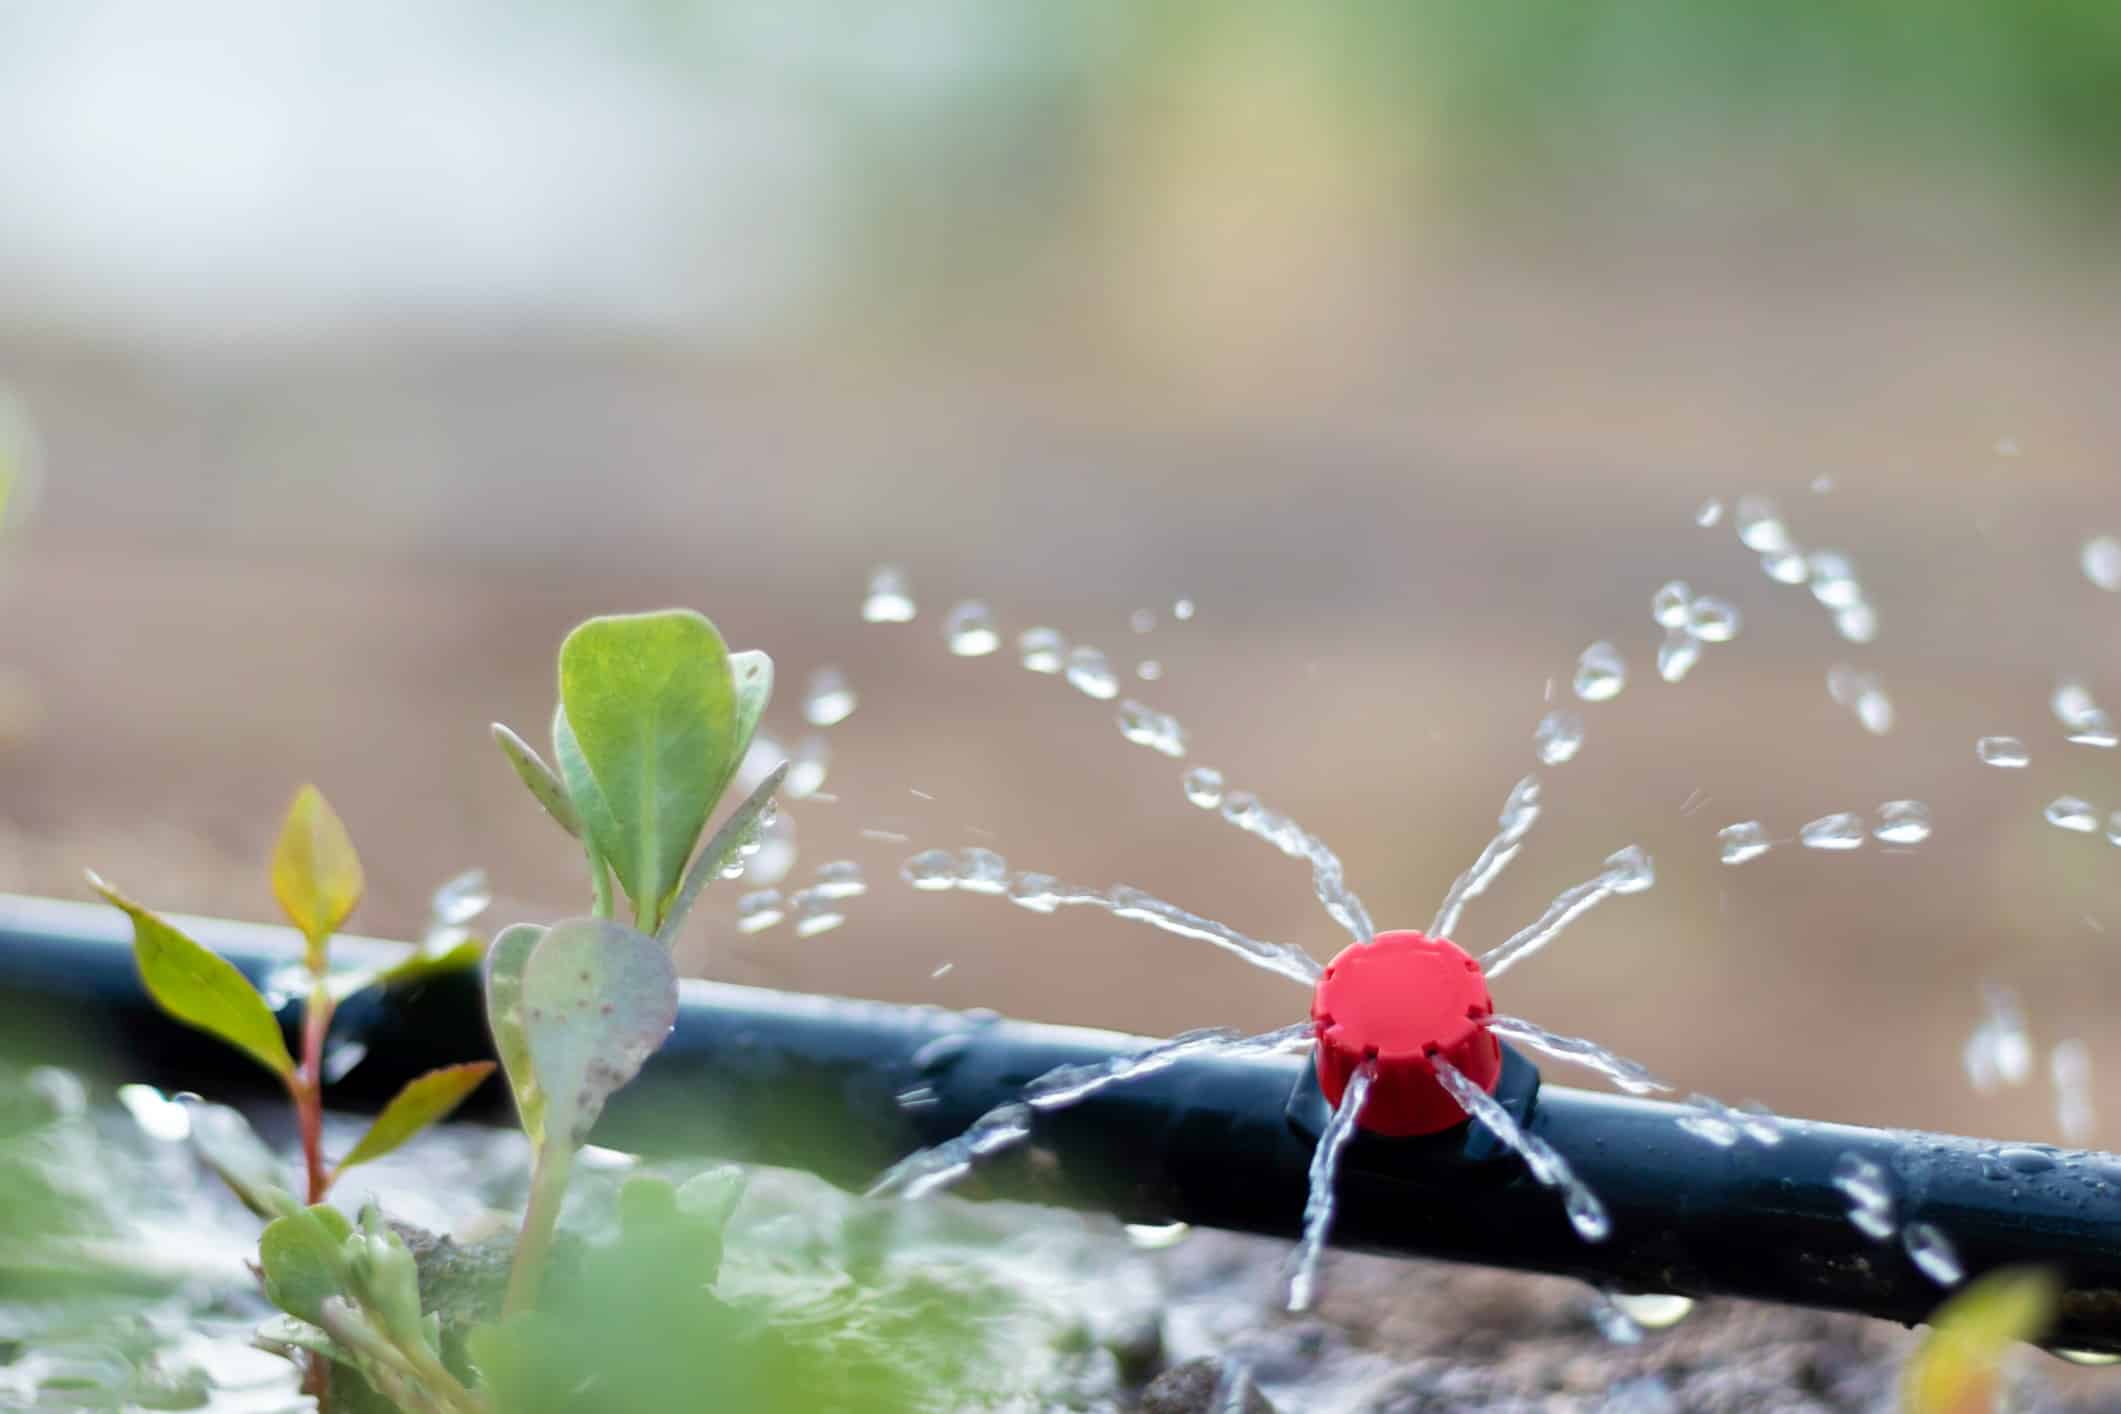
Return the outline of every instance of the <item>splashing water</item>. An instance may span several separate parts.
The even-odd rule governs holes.
[[[1618,1055],[1587,1039],[1553,1033],[1525,1019],[1500,1014],[1487,1018],[1487,1029],[1504,1038],[1520,1042],[1554,1058],[1590,1069],[1627,1093],[1644,1095],[1668,1091],[1671,1087],[1655,1079],[1641,1064]]]
[[[1054,876],[1026,871],[1011,881],[999,854],[970,848],[957,858],[942,850],[925,850],[906,861],[901,875],[916,888],[931,892],[958,889],[976,893],[1007,894],[1011,902],[1036,912],[1050,913],[1068,905],[1094,908],[1174,934],[1211,943],[1264,969],[1311,987],[1324,968],[1301,947],[1258,940],[1124,884],[1101,892],[1062,882]]]
[[[1800,829],[1799,840],[1804,847],[1824,851],[1846,851],[1860,848],[1867,837],[1863,816],[1852,812],[1836,812],[1808,822]]]
[[[1724,505],[1720,499],[1712,498],[1702,503],[1695,513],[1694,520],[1696,525],[1703,528],[1713,527],[1721,521],[1724,513]]]
[[[911,621],[915,617],[916,607],[907,576],[899,566],[885,565],[877,567],[871,574],[861,611],[863,621],[871,623],[899,623]]]
[[[821,735],[811,734],[800,743],[789,756],[790,768],[782,787],[782,793],[793,800],[808,799],[816,795],[826,782],[831,756],[829,742]]]
[[[1584,741],[1584,721],[1580,714],[1566,709],[1558,709],[1544,716],[1535,730],[1535,743],[1539,760],[1543,765],[1552,766],[1566,763],[1577,755]]]
[[[949,651],[955,656],[974,657],[991,655],[999,648],[1001,639],[988,606],[983,601],[967,600],[954,606],[945,618],[945,638]]]
[[[2029,764],[2030,756],[2023,741],[2016,737],[2004,736],[1984,736],[1976,742],[1977,758],[1984,764],[1994,767],[2009,769],[2021,769]]]
[[[1764,825],[1758,821],[1744,821],[1722,828],[1717,835],[1721,862],[1727,865],[1739,865],[1764,855],[1773,847]]]
[[[1962,1062],[1969,1081],[1977,1093],[1992,1093],[2002,1085],[2019,1086],[2029,1081],[2033,1064],[2033,1047],[2020,1001],[2013,990],[1985,982],[1981,987],[1983,1014],[1962,1050]]]
[[[1359,896],[1346,884],[1344,866],[1336,854],[1319,838],[1305,830],[1292,819],[1268,807],[1248,792],[1230,792],[1224,796],[1219,811],[1222,818],[1246,833],[1262,839],[1287,856],[1308,863],[1312,869],[1314,893],[1330,917],[1348,931],[1356,942],[1368,942],[1377,932]]]
[[[2096,1127],[2094,1107],[2091,1094],[2091,1065],[2088,1047],[2081,1039],[2069,1039],[2057,1043],[2050,1053],[2049,1072],[2055,1093],[2057,1125],[2064,1138],[2074,1145],[2090,1141]]]
[[[2121,540],[2111,535],[2101,535],[2087,540],[2082,548],[2080,563],[2085,577],[2096,587],[2107,592],[2121,592]]]
[[[1873,836],[1880,841],[1892,845],[1914,845],[1927,841],[1932,835],[1932,821],[1927,803],[1915,800],[1894,800],[1882,803],[1877,809]]]
[[[842,859],[821,864],[816,871],[812,891],[822,898],[835,900],[861,896],[867,889],[859,862]]]
[[[1593,1292],[1587,1309],[1589,1316],[1603,1338],[1610,1344],[1627,1346],[1638,1345],[1644,1338],[1644,1329],[1606,1292]]]
[[[1734,523],[1738,537],[1744,545],[1765,555],[1787,552],[1793,547],[1788,531],[1773,500],[1755,495],[1746,495],[1738,500],[1734,517]]]
[[[1224,795],[1224,779],[1220,771],[1211,767],[1201,766],[1188,770],[1182,779],[1182,787],[1189,802],[1203,809],[1215,809],[1221,805]]]
[[[871,1198],[895,1195],[912,1202],[938,1193],[969,1173],[978,1159],[1027,1139],[1032,1131],[1033,1110],[1026,1104],[1011,1103],[994,1108],[949,1142],[911,1154],[888,1169],[866,1193]]]
[[[800,889],[789,899],[794,918],[793,928],[797,938],[809,938],[837,928],[846,921],[846,914],[836,897],[816,887]]]
[[[786,916],[782,895],[778,889],[768,888],[742,894],[738,900],[736,926],[739,933],[749,935],[764,931],[778,924]]]
[[[1757,1108],[1734,1108],[1713,1097],[1697,1092],[1687,1096],[1684,1102],[1691,1112],[1675,1122],[1682,1130],[1721,1148],[1731,1148],[1741,1140],[1749,1140],[1763,1147],[1772,1147],[1781,1143],[1783,1136],[1776,1117]]]
[[[1838,1157],[1830,1181],[1850,1202],[1848,1217],[1852,1225],[1875,1242],[1889,1241],[1897,1230],[1896,1205],[1886,1172],[1880,1165],[1851,1151]]]
[[[816,727],[828,727],[844,721],[856,708],[857,696],[842,672],[836,668],[824,667],[813,672],[808,681],[802,706],[805,720]]]
[[[1155,612],[1147,608],[1134,610],[1129,619],[1129,626],[1135,634],[1147,634],[1153,631],[1157,622]]]
[[[1693,597],[1690,587],[1683,581],[1674,580],[1666,583],[1653,594],[1651,604],[1652,619],[1659,625],[1669,629],[1686,626]]]
[[[1079,691],[1097,700],[1110,700],[1118,695],[1118,680],[1103,652],[1095,647],[1079,644],[1068,650],[1065,667],[1065,679]]]
[[[1955,1286],[1964,1279],[1964,1270],[1954,1247],[1944,1233],[1934,1225],[1923,1221],[1907,1224],[1901,1234],[1902,1245],[1909,1258],[1922,1273],[1941,1286]]]
[[[1831,610],[1844,610],[1863,602],[1864,596],[1852,562],[1844,554],[1829,550],[1815,550],[1808,555],[1806,560],[1811,593],[1821,605]]]
[[[1171,758],[1184,758],[1187,750],[1186,737],[1182,724],[1173,716],[1156,710],[1134,699],[1126,699],[1121,704],[1117,719],[1122,736],[1131,743],[1147,747]]]
[[[478,917],[492,904],[493,894],[486,871],[475,868],[456,875],[438,888],[431,897],[430,931],[462,927]]]
[[[1611,1235],[1610,1217],[1594,1193],[1578,1178],[1565,1159],[1544,1140],[1524,1132],[1501,1103],[1439,1055],[1432,1055],[1429,1060],[1439,1083],[1467,1115],[1481,1123],[1503,1144],[1523,1159],[1536,1182],[1561,1192],[1570,1223],[1585,1241],[1598,1242]]]
[[[1761,566],[1764,574],[1774,582],[1786,585],[1795,585],[1805,583],[1808,577],[1807,563],[1802,553],[1792,550],[1784,550],[1761,555]]]
[[[1586,648],[1579,657],[1572,684],[1573,690],[1580,699],[1590,702],[1602,702],[1611,700],[1620,694],[1626,683],[1625,663],[1618,651],[1610,642],[1599,641]]]
[[[1136,677],[1145,682],[1159,681],[1163,675],[1163,667],[1160,661],[1153,659],[1145,659],[1136,664]]]
[[[1208,1028],[1186,1032],[1130,1056],[1057,1068],[1034,1080],[1023,1092],[1023,1100],[1039,1111],[1067,1107],[1111,1086],[1156,1073],[1188,1059],[1210,1055],[1224,1057],[1267,1054],[1308,1048],[1315,1035],[1314,1024],[1304,1021],[1246,1038],[1230,1028]]]
[[[1521,850],[1523,840],[1539,817],[1541,787],[1536,776],[1526,775],[1511,789],[1498,819],[1499,833],[1488,842],[1472,865],[1452,883],[1429,929],[1430,937],[1447,938],[1455,931],[1465,904],[1485,891]]]
[[[1357,1123],[1375,1077],[1374,1062],[1366,1061],[1350,1075],[1339,1103],[1317,1142],[1309,1172],[1309,1189],[1302,1222],[1302,1235],[1296,1251],[1289,1286],[1287,1309],[1294,1313],[1308,1310],[1315,1292],[1318,1271],[1335,1214],[1337,1177],[1343,1153],[1357,1131]]]
[[[1891,732],[1894,720],[1894,708],[1877,675],[1860,672],[1846,665],[1836,665],[1829,670],[1827,682],[1829,693],[1835,702],[1852,710],[1865,730],[1876,736]]]
[[[1194,618],[1196,611],[1195,602],[1190,598],[1182,598],[1175,601],[1172,611],[1174,618],[1180,621],[1189,621]]]
[[[2111,717],[2095,700],[2086,684],[2074,679],[2062,679],[2051,697],[2051,708],[2058,722],[2065,728],[2068,742],[2105,749],[2112,749],[2119,740]]]
[[[1607,857],[1605,870],[1592,879],[1561,892],[1538,920],[1484,955],[1478,961],[1490,981],[1552,942],[1568,925],[1608,897],[1645,891],[1654,884],[1654,869],[1650,857],[1637,846],[1631,845]]]
[[[1700,642],[1685,626],[1668,628],[1657,652],[1656,666],[1661,679],[1669,684],[1681,681],[1699,661],[1701,654]]]
[[[1021,665],[1028,670],[1046,675],[1059,674],[1065,666],[1068,646],[1063,636],[1057,630],[1047,627],[1033,627],[1018,635],[1017,646]]]
[[[2076,796],[2065,795],[2056,798],[2045,808],[2044,817],[2048,824],[2067,831],[2090,834],[2099,829],[2099,814],[2088,801]]]
[[[1702,596],[1694,600],[1690,607],[1686,626],[1695,638],[1705,643],[1724,643],[1733,640],[1738,634],[1742,625],[1742,618],[1736,606],[1720,598]]]

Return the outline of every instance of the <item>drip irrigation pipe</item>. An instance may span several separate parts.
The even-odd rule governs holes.
[[[2121,1156],[1785,1119],[1777,1143],[1712,1144],[1679,1128],[1682,1106],[1548,1085],[1507,1046],[1495,1094],[1530,1132],[1564,1156],[1610,1211],[1611,1235],[1588,1243],[1571,1228],[1559,1200],[1476,1124],[1407,1139],[1360,1132],[1345,1155],[1333,1243],[1344,1248],[1563,1274],[1616,1290],[1750,1298],[1850,1311],[1912,1324],[1927,1317],[1946,1293],[1895,1240],[1873,1240],[1849,1221],[1850,1201],[1832,1180],[1846,1154],[1870,1160],[1888,1175],[1899,1225],[1930,1224],[1948,1236],[1967,1275],[2025,1262],[2053,1267],[2065,1284],[2055,1346],[2121,1355]],[[949,1140],[1049,1069],[1130,1054],[1149,1043],[1138,1036],[688,980],[674,1034],[634,1083],[614,1098],[594,1139],[648,1154],[699,1154],[807,1170],[857,1191],[910,1151]],[[1298,1235],[1310,1160],[1326,1105],[1305,1057],[1195,1058],[1038,1117],[1030,1141],[980,1164],[953,1192],[1109,1212],[1134,1223],[1184,1222],[1290,1239]],[[215,1041],[162,1015],[143,992],[131,958],[129,924],[102,906],[0,895],[0,1037],[96,1076],[241,1101],[278,1095],[272,1076]],[[490,1056],[477,976],[468,970],[347,1003],[335,1021],[334,1040],[366,1048],[330,1094],[336,1107],[372,1110],[426,1067]],[[270,992],[299,956],[286,930],[191,918],[180,923]],[[334,956],[346,964],[403,956],[402,945],[341,938]],[[465,1109],[468,1118],[509,1122],[504,1087],[490,1081]],[[292,1036],[301,1004],[289,999],[278,1014]]]

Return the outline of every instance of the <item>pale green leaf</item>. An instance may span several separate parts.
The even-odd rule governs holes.
[[[253,1213],[268,1218],[278,1215],[296,1202],[288,1192],[284,1169],[241,1112],[222,1105],[197,1102],[190,1105],[190,1137],[194,1148],[205,1162]]]
[[[393,1151],[425,1127],[447,1116],[495,1070],[494,1062],[473,1062],[434,1069],[408,1082],[386,1106],[350,1152],[341,1159],[335,1172],[340,1172]]]
[[[715,787],[713,803],[718,802],[740,769],[759,722],[769,702],[774,684],[774,665],[770,656],[759,649],[730,653],[729,662],[736,695],[736,709],[734,739],[726,771]]]
[[[283,1077],[291,1077],[297,1069],[276,1018],[255,987],[236,967],[130,900],[91,872],[86,879],[105,899],[128,915],[133,922],[135,958],[145,987],[160,1007],[177,1020],[220,1038]]]
[[[323,971],[325,940],[341,926],[360,898],[364,884],[362,866],[344,825],[317,787],[305,785],[297,794],[285,818],[271,863],[272,889],[284,912],[309,942],[309,966],[314,973]]]
[[[487,951],[485,988],[489,1028],[518,1108],[520,1123],[535,1148],[543,1142],[545,1104],[533,1067],[523,1014],[522,977],[527,959],[548,930],[538,925],[518,924],[502,930]]]
[[[562,781],[529,744],[504,724],[493,723],[491,729],[494,740],[518,776],[553,820],[571,835],[580,836],[581,823]]]
[[[270,1222],[259,1237],[259,1256],[266,1297],[273,1305],[290,1315],[314,1324],[320,1322],[322,1302],[345,1291],[345,1244],[353,1229],[346,1216],[326,1205],[316,1205]]]
[[[738,753],[737,696],[726,648],[715,626],[697,612],[675,610],[591,619],[570,632],[560,651],[559,686],[565,721],[603,801],[603,815],[583,810],[583,821],[631,901],[640,926],[652,930],[678,883]]]
[[[601,841],[616,837],[618,828],[561,704],[555,710],[553,729],[555,757],[570,800],[583,827],[580,836],[586,850],[600,915],[608,911],[610,883],[609,872]]]
[[[723,824],[694,861],[655,936],[667,946],[673,944],[700,892],[738,858],[743,846],[757,838],[761,823],[788,771],[789,763],[783,761]]]
[[[2051,1326],[2060,1304],[2060,1282],[2053,1272],[2043,1269],[2017,1268],[1990,1272],[1959,1291],[1932,1316],[1932,1326],[1904,1368],[1901,1390],[1904,1414],[1985,1414],[1998,1407],[2003,1361],[2014,1344],[2038,1339]]]
[[[549,1137],[579,1148],[612,1094],[630,1080],[666,1038],[675,1020],[679,988],[669,953],[650,936],[612,921],[584,918],[555,924],[531,951],[521,973],[521,1005],[530,1056],[545,1103]]]

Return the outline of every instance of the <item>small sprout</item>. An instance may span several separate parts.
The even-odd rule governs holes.
[[[410,1081],[390,1101],[355,1146],[339,1162],[335,1174],[342,1174],[350,1167],[382,1156],[396,1149],[421,1130],[449,1115],[496,1069],[494,1062],[473,1062],[434,1069]]]
[[[238,969],[151,912],[130,901],[91,871],[86,880],[107,900],[129,916],[134,926],[134,951],[143,984],[159,1006],[177,1020],[208,1033],[242,1051],[285,1080],[293,1081],[298,1070],[273,1012],[250,980]]]
[[[552,819],[571,836],[580,837],[582,830],[580,820],[559,777],[527,742],[503,724],[494,723],[491,728],[493,738],[519,777]]]
[[[1909,1414],[1984,1414],[1999,1407],[2002,1360],[2015,1343],[2036,1340],[2051,1326],[2060,1302],[2060,1283],[2054,1272],[2020,1268],[1995,1271],[1973,1282],[1951,1298],[1935,1313],[1931,1328],[1909,1360],[1901,1378],[1902,1408]]]
[[[739,859],[742,849],[758,839],[776,795],[791,768],[786,761],[777,766],[720,828],[694,862],[656,934],[667,946],[673,942],[701,891]]]
[[[364,885],[362,866],[344,825],[317,787],[304,785],[290,805],[271,861],[272,889],[285,914],[307,939],[309,971],[320,974],[325,970],[325,946],[359,901]]]
[[[274,1220],[264,1229],[258,1245],[266,1298],[282,1311],[313,1324],[320,1324],[323,1301],[344,1291],[343,1248],[354,1231],[348,1219],[337,1210],[321,1203]]]

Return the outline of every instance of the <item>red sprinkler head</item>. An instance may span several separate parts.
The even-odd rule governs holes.
[[[1463,1121],[1466,1114],[1437,1081],[1427,1056],[1434,1052],[1490,1093],[1500,1078],[1500,1046],[1484,1024],[1493,1007],[1479,963],[1453,943],[1411,931],[1393,931],[1348,947],[1329,964],[1316,985],[1311,1013],[1316,1028],[1318,1080],[1326,1100],[1337,1108],[1349,1077],[1366,1058],[1376,1059],[1376,1077],[1359,1121],[1362,1128],[1381,1135],[1400,1137],[1438,1133]]]

